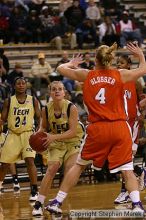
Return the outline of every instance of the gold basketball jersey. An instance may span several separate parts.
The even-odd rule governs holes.
[[[10,105],[8,115],[8,129],[14,132],[15,133],[20,134],[20,133],[33,130],[34,118],[34,110],[33,101],[33,97],[29,95],[28,94],[24,103],[19,103],[15,95],[10,98]]]
[[[47,116],[49,125],[50,133],[55,134],[59,134],[63,133],[69,129],[69,123],[70,107],[74,104],[64,98],[63,103],[62,112],[60,116],[58,117],[55,116],[54,112],[53,101],[50,101],[47,105]],[[68,142],[79,141],[79,139],[82,139],[84,135],[84,130],[83,125],[79,122],[78,121],[77,129],[77,133],[75,137],[70,139],[63,140],[63,142]]]

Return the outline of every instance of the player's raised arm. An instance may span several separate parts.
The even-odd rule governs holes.
[[[128,43],[130,44],[127,44],[127,48],[131,53],[132,51],[133,55],[137,55],[138,56],[140,60],[140,64],[138,68],[130,70],[124,69],[120,70],[120,72],[123,82],[136,81],[137,79],[145,74],[146,74],[146,64],[144,56],[142,51],[138,46],[138,45],[132,43]]]
[[[76,55],[78,56],[74,57],[73,58],[70,62],[63,64],[59,65],[57,68],[57,72],[58,72],[62,75],[67,77],[73,80],[81,81],[81,82],[85,81],[86,77],[87,77],[88,71],[87,69],[82,69],[78,68],[78,65],[82,63],[83,62],[82,57],[81,55]]]

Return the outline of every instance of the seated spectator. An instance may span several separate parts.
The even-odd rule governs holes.
[[[117,42],[118,46],[119,44],[119,36],[116,31],[116,28],[114,24],[109,16],[105,16],[104,21],[105,22],[103,22],[98,26],[99,34],[99,40],[101,44],[102,44],[102,43],[107,45],[110,46],[115,42]]]
[[[88,52],[87,51],[84,55],[84,62],[80,64],[81,69],[82,68],[91,70],[94,69],[95,65],[95,62],[91,60],[90,53]]]
[[[58,61],[55,67],[54,71],[56,72],[57,67],[62,64],[69,62],[69,56],[67,51],[63,51],[61,60]],[[63,76],[61,74],[60,76],[60,80],[63,80]]]
[[[37,95],[39,96],[40,94],[40,90],[43,84],[45,87],[46,88],[48,86],[49,82],[49,75],[53,72],[51,67],[49,63],[45,60],[45,54],[41,52],[38,55],[38,61],[35,63],[33,65],[31,69],[31,76],[33,77],[34,85],[34,86],[37,91]]]
[[[89,18],[95,26],[100,22],[101,17],[101,13],[99,9],[95,3],[95,1],[93,0],[89,0],[87,9],[86,10],[86,14],[87,18]]]
[[[70,26],[67,25],[65,17],[61,17],[63,16],[59,17],[58,18],[58,22],[59,23],[55,24],[54,29],[54,37],[52,41],[50,42],[55,42],[55,43],[57,50],[62,50],[63,43],[68,44],[70,48],[71,49],[75,49],[77,45],[76,39],[76,35],[72,30],[70,27]]]
[[[9,42],[9,18],[4,16],[3,15],[1,9],[0,11],[0,39],[3,39],[3,43],[5,44]]]
[[[8,17],[9,18],[11,14],[11,13],[8,2],[4,0],[1,0],[0,3],[0,11],[4,17]]]
[[[41,33],[42,29],[42,24],[40,19],[37,14],[37,11],[35,10],[31,10],[26,19],[26,27],[28,31],[29,39],[30,41],[34,43],[38,43],[42,41]]]
[[[4,48],[0,48],[0,58],[2,59],[2,63],[4,70],[3,68],[2,82],[3,82],[7,79],[7,75],[9,71],[9,62],[8,58],[5,54],[5,52]]]
[[[5,79],[6,76],[6,72],[7,73],[5,68],[3,64],[3,60],[4,59],[0,58],[0,83],[5,81],[2,79]]]
[[[94,43],[94,44],[96,48],[99,44],[99,40],[98,37],[96,33],[96,30],[93,25],[91,21],[89,20],[91,19],[86,19],[80,24],[79,24],[75,32],[77,36],[77,38],[78,48],[81,49],[83,48],[83,44],[84,42],[87,43]]]
[[[23,77],[23,72],[21,64],[17,62],[18,63],[15,63],[14,71],[13,69],[7,76],[7,82],[11,85],[9,86],[13,86],[14,82],[16,77]]]
[[[109,16],[115,19],[116,21],[118,18],[118,21],[121,14],[121,8],[119,6],[119,2],[116,0],[109,0],[111,1],[107,0],[101,0],[100,2],[104,11],[105,16]]]
[[[72,6],[69,7],[64,13],[64,15],[67,20],[68,25],[73,26],[71,27],[75,30],[79,23],[80,24],[85,18],[85,11],[80,5],[80,4],[79,0],[73,0]]]
[[[17,44],[17,43],[21,42],[23,43],[27,43],[28,41],[28,32],[26,28],[26,19],[23,13],[21,8],[19,7],[14,7],[14,8],[10,17],[9,23],[10,33],[10,39],[11,37],[10,41],[11,41]]]
[[[10,95],[9,90],[6,84],[4,83],[2,83],[2,79],[1,78],[3,74],[3,70],[1,65],[0,67],[0,113],[2,110],[3,104],[5,99],[9,96],[8,95],[9,93]]]
[[[39,16],[41,21],[42,27],[42,36],[43,42],[50,42],[54,37],[54,30],[55,22],[53,16],[51,14],[51,10],[48,6],[44,5],[46,6],[43,6],[41,11],[41,15]]]
[[[143,41],[140,29],[136,27],[132,20],[129,17],[129,15],[127,11],[124,11],[122,15],[122,17],[119,23],[118,29],[117,30],[119,31],[120,35],[120,43],[122,48],[126,48],[127,41],[132,41],[137,40],[139,45],[139,46],[143,46]]]
[[[60,15],[63,16],[65,11],[69,8],[72,4],[71,0],[60,0],[59,7]]]

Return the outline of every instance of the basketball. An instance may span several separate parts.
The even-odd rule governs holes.
[[[40,153],[46,150],[47,149],[43,147],[44,142],[46,141],[47,133],[43,132],[38,132],[34,133],[30,136],[29,143],[32,149],[37,152]]]

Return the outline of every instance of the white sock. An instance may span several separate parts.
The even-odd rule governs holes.
[[[134,202],[139,202],[140,200],[140,195],[139,191],[132,191],[129,195],[132,201],[132,202],[136,203]]]
[[[37,200],[38,201],[42,204],[44,204],[44,203],[46,196],[39,194]]]
[[[62,192],[64,191],[59,191],[55,199],[59,202],[62,203],[67,196],[68,193]]]

